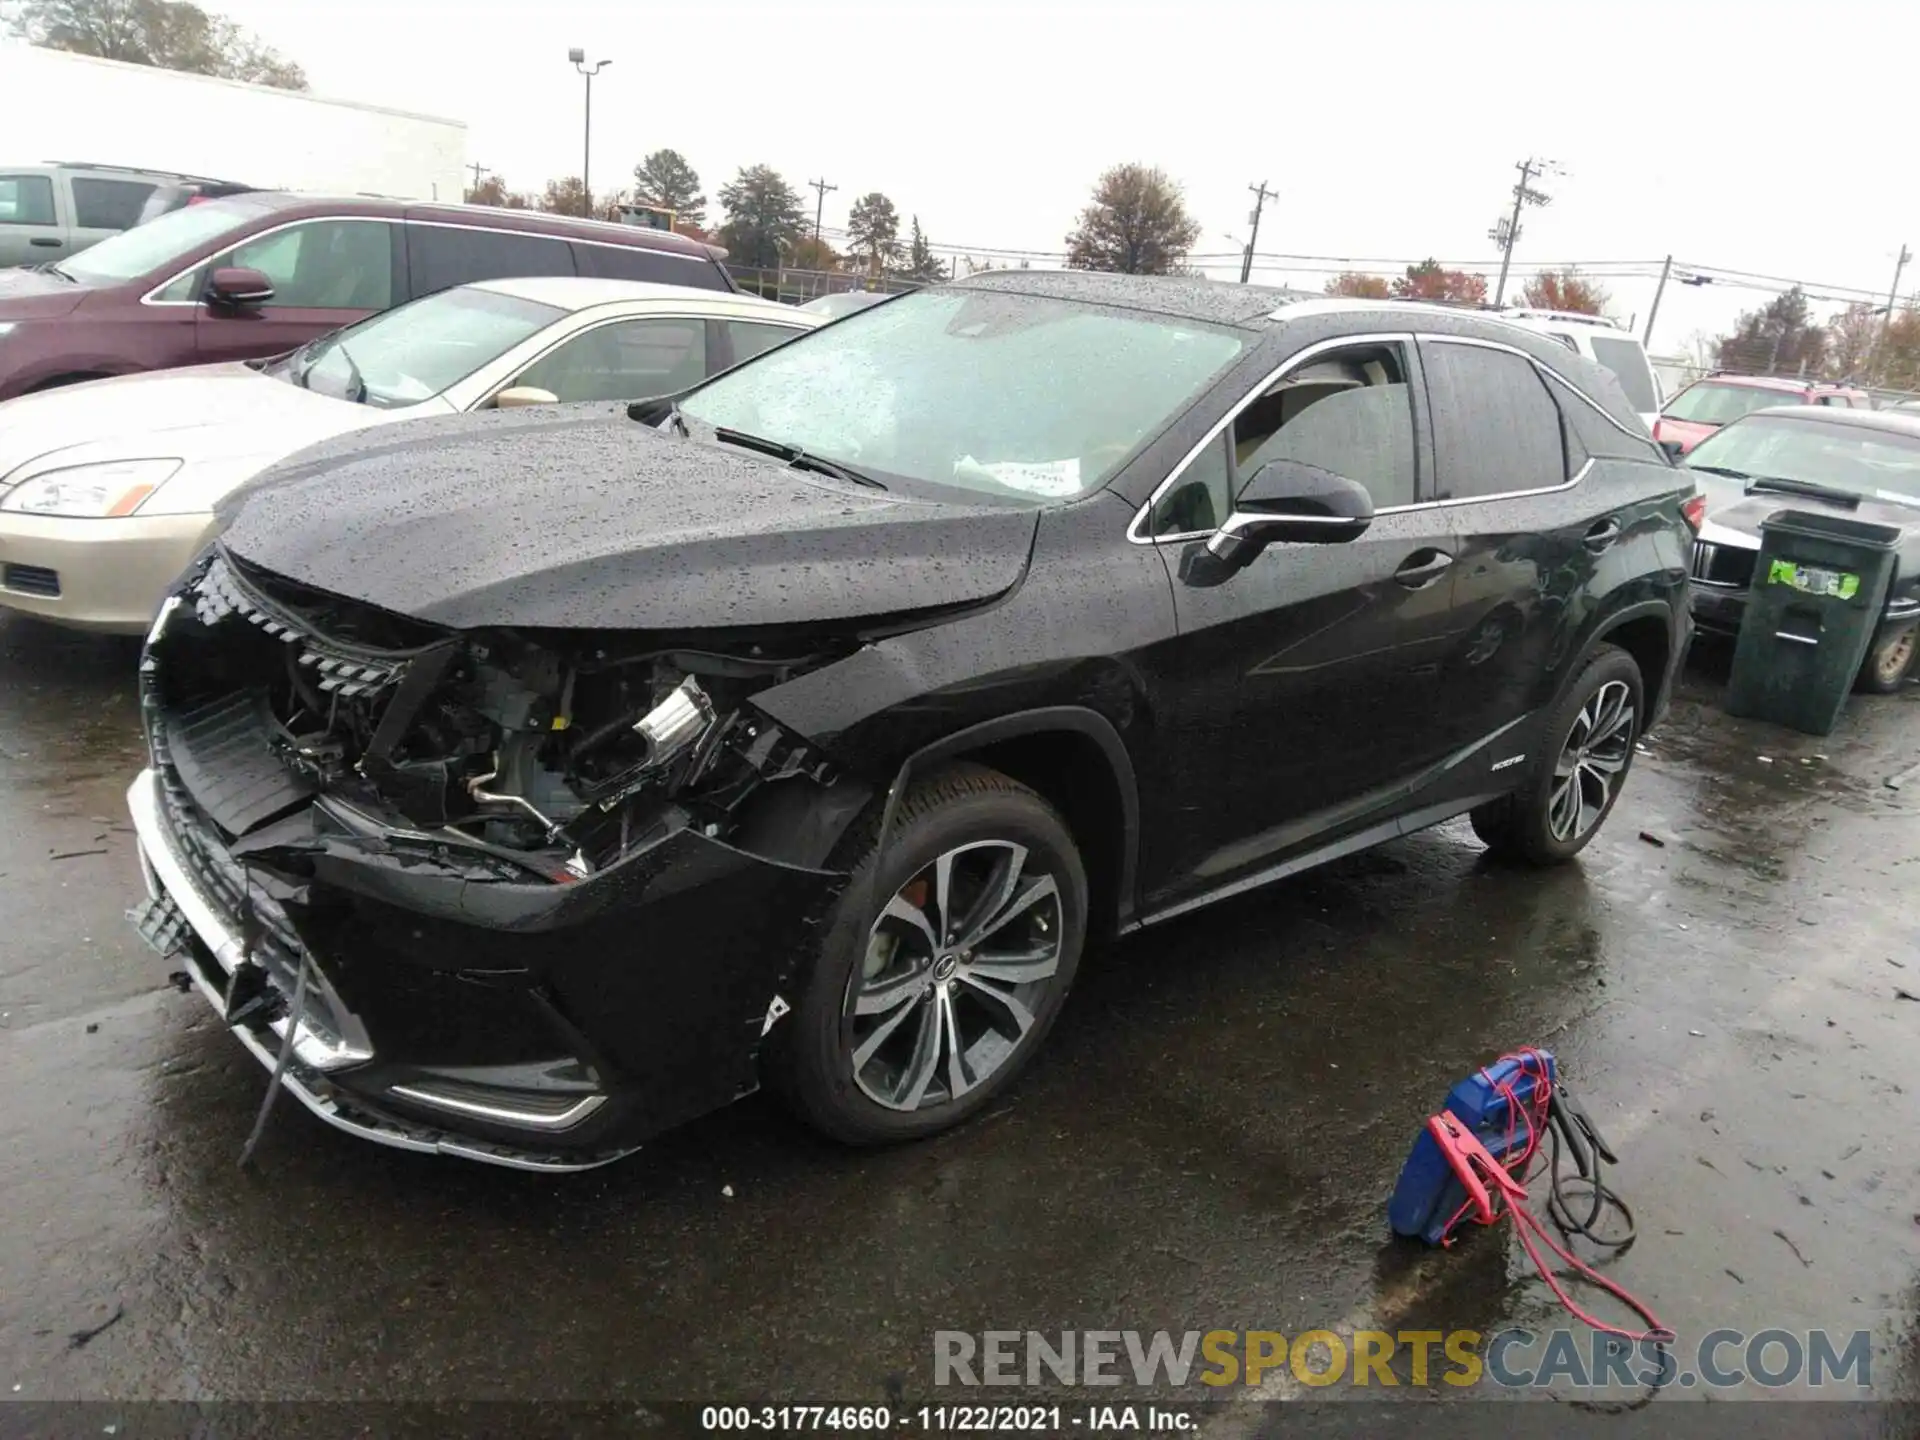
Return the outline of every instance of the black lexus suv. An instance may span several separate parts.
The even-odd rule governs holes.
[[[336,1126],[399,1147],[550,1170],[590,1167],[767,1082],[824,1132],[857,1143],[923,1135],[962,1120],[1007,1086],[1056,1020],[1089,940],[1152,925],[1331,858],[1464,814],[1493,849],[1538,865],[1575,856],[1609,814],[1687,649],[1692,482],[1651,442],[1613,378],[1545,336],[1443,307],[1316,299],[1199,280],[1011,272],[909,294],[844,318],[681,394],[623,405],[524,409],[379,428],[295,457],[247,491],[223,538],[187,572],[155,622],[141,665],[151,764],[129,791],[152,894],[137,918],[295,1097]]]

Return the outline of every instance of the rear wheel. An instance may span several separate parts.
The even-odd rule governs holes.
[[[832,1137],[857,1144],[921,1137],[956,1124],[1002,1093],[1042,1041],[1066,999],[1087,929],[1087,883],[1073,839],[1055,810],[1034,792],[993,770],[962,764],[914,785],[904,799],[884,853],[876,851],[877,821],[868,823],[851,844],[851,880],[829,913],[800,1000],[769,1057],[769,1078],[805,1120]]]
[[[1912,667],[1916,651],[1916,635],[1920,633],[1920,626],[1909,626],[1896,632],[1879,638],[1871,649],[1856,682],[1856,688],[1869,693],[1888,694],[1897,693],[1903,686]]]
[[[1639,668],[1631,656],[1615,646],[1602,646],[1590,657],[1576,681],[1552,713],[1543,731],[1547,742],[1520,789],[1471,813],[1474,832],[1494,853],[1536,865],[1558,864],[1578,854],[1598,831],[1617,800],[1630,769],[1641,725],[1643,690]]]

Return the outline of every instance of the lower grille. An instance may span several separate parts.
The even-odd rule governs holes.
[[[227,852],[170,765],[157,766],[161,781],[162,819],[192,880],[236,933],[249,933],[241,918],[251,914],[251,959],[261,967],[282,1001],[295,992],[304,946],[282,905]],[[343,1052],[367,1049],[360,1025],[344,1012],[318,963],[309,955],[310,977],[302,1009],[302,1023],[326,1049]]]
[[[1756,550],[1698,541],[1694,543],[1690,574],[1694,580],[1703,584],[1735,589],[1746,589],[1751,585],[1758,554]]]
[[[56,599],[61,593],[59,573],[51,568],[29,565],[6,563],[0,570],[0,587],[17,592]]]

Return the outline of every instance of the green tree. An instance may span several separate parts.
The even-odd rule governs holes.
[[[916,215],[911,221],[911,236],[904,268],[901,272],[904,278],[921,283],[935,283],[946,280],[949,274],[947,264],[933,254]]]
[[[848,247],[850,252],[865,259],[869,273],[878,273],[899,263],[901,255],[897,209],[889,198],[879,192],[871,192],[854,201],[850,209],[848,227]]]
[[[647,155],[633,172],[635,198],[639,203],[668,209],[676,214],[676,230],[683,221],[693,228],[703,228],[706,222],[706,198],[702,191],[699,176],[680,153],[670,148],[661,148]]]
[[[1774,298],[1762,309],[1741,314],[1733,333],[1719,339],[1716,361],[1721,368],[1772,374],[1822,374],[1828,340],[1825,330],[1812,322],[1808,299],[1797,285]]]
[[[768,165],[741,167],[734,179],[719,190],[719,198],[728,218],[718,231],[718,242],[726,248],[733,263],[760,268],[774,268],[780,264],[781,244],[793,245],[803,236],[804,216],[797,193]]]
[[[7,20],[7,30],[32,44],[84,55],[296,90],[309,88],[303,70],[239,25],[184,0],[21,0]]]
[[[1484,277],[1470,272],[1444,269],[1436,260],[1430,259],[1406,268],[1406,274],[1392,283],[1392,295],[1397,298],[1425,301],[1477,304],[1486,300],[1487,289]]]
[[[1345,272],[1329,280],[1324,288],[1327,295],[1352,298],[1387,299],[1391,293],[1388,281],[1383,277],[1357,272]]]
[[[506,209],[510,197],[504,181],[497,175],[487,175],[479,184],[467,187],[464,197],[465,203]]]
[[[1183,268],[1186,255],[1202,230],[1186,209],[1180,188],[1160,169],[1139,164],[1122,164],[1105,171],[1096,182],[1090,204],[1082,211],[1075,229],[1066,237],[1069,268],[1140,274],[1167,274]]]

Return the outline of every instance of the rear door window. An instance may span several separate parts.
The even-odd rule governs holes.
[[[74,205],[76,227],[87,229],[126,230],[139,223],[143,206],[156,187],[150,183],[76,177],[70,181]]]
[[[1568,451],[1557,406],[1538,367],[1521,355],[1479,346],[1428,340],[1421,342],[1433,425],[1440,498],[1461,500],[1548,489],[1564,483],[1570,476]]]
[[[0,224],[53,226],[56,222],[53,187],[50,177],[33,175],[0,175]]]
[[[408,264],[412,296],[417,297],[457,285],[493,279],[526,277],[571,276],[576,273],[572,246],[559,238],[522,232],[462,228],[412,223],[408,224]]]
[[[627,280],[710,289],[726,289],[725,280],[718,267],[707,260],[649,248],[573,242],[572,249],[578,274],[597,278]]]

